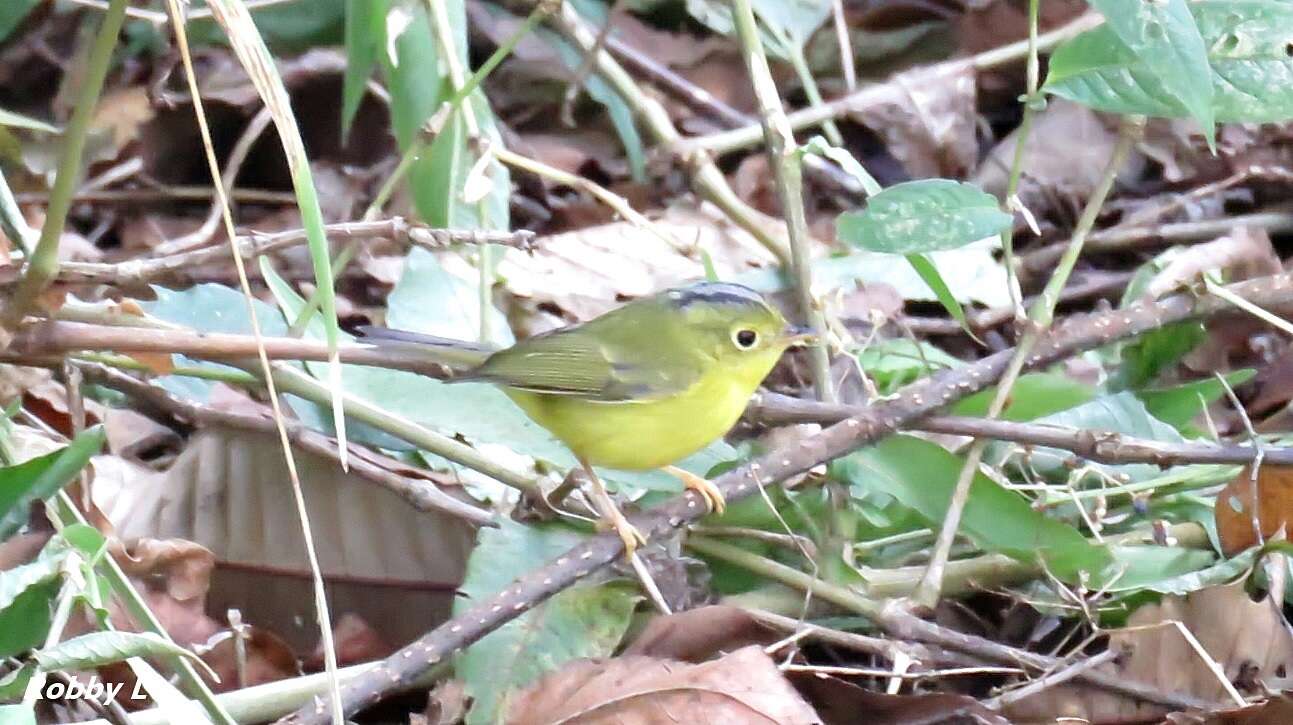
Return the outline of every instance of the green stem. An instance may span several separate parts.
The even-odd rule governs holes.
[[[1026,64],[1027,85],[1022,119],[1015,135],[1015,147],[1004,200],[1007,213],[1013,215],[1015,211],[1012,206],[1018,199],[1018,191],[1021,179],[1026,145],[1033,126],[1034,116],[1042,100],[1038,95],[1039,73],[1038,42],[1038,21],[1040,0],[1029,0],[1029,19],[1028,56]],[[1015,266],[1013,246],[1013,223],[1002,232],[1001,239],[1009,293],[1017,316],[1023,313],[1023,297]]]
[[[27,224],[8,184],[3,174],[4,170],[0,169],[0,230],[17,245],[23,256],[31,256],[36,234]]]
[[[803,49],[799,46],[787,43],[790,48],[790,58],[792,66],[798,77],[808,99],[810,107],[818,107],[823,104],[824,100],[803,54]],[[844,147],[844,140],[842,135],[833,119],[823,120],[822,127],[824,135],[831,144],[838,147]]]
[[[808,239],[802,190],[801,159],[767,63],[750,0],[732,0],[733,17],[742,51],[760,107],[760,118],[785,217],[790,251],[790,268],[793,274],[801,315],[818,338],[818,342],[808,350],[815,391],[819,401],[835,402],[837,398],[830,372],[830,362],[825,340],[826,324],[820,305],[813,296],[810,258],[807,249]]]
[[[38,296],[56,276],[59,268],[58,249],[76,188],[83,173],[82,160],[87,135],[112,58],[112,54],[125,17],[126,0],[111,0],[94,41],[73,110],[62,137],[63,144],[54,185],[50,195],[43,226],[35,248],[28,259],[23,278],[12,298],[12,307],[7,316],[10,323],[16,322],[36,305]]]

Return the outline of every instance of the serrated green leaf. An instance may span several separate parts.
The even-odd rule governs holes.
[[[33,501],[50,497],[74,479],[90,460],[102,447],[106,439],[102,426],[96,426],[82,432],[67,446],[55,452],[21,464],[0,469],[0,540],[7,538],[22,527],[27,521],[29,504]]]
[[[1092,544],[1070,525],[1050,518],[1032,508],[1025,498],[1002,487],[981,473],[976,472],[958,531],[986,550],[1004,554],[1022,561],[1036,563],[1039,559],[1057,576],[1067,581],[1075,580],[1080,572],[1099,573],[1112,559],[1105,547]],[[896,435],[837,461],[831,467],[833,476],[849,483],[851,490],[861,493],[880,491],[895,498],[921,515],[929,526],[941,526],[964,460],[932,442],[906,435]]]
[[[1214,92],[1210,67],[1204,40],[1185,0],[1128,1],[1124,0],[1089,0],[1106,18],[1106,24],[1158,82],[1167,95],[1187,110],[1200,124],[1211,147],[1215,134]]]
[[[843,212],[836,220],[837,238],[854,246],[876,252],[900,254],[914,254],[958,248],[979,240],[998,235],[1012,223],[1011,215],[1002,212],[996,199],[971,184],[945,179],[926,179],[894,185],[871,197],[864,210]]]
[[[467,723],[494,723],[506,712],[507,699],[522,687],[573,659],[610,656],[624,635],[639,597],[631,588],[610,583],[567,589],[474,643],[456,661],[456,673],[475,702],[467,718]],[[481,530],[480,542],[471,556],[461,590],[465,596],[454,604],[455,615],[510,585],[515,578],[533,570],[570,548],[584,538],[558,525],[529,526],[503,519],[498,529]]]
[[[356,113],[366,91],[366,87],[376,65],[378,56],[385,44],[385,22],[390,0],[346,0],[345,19],[345,42],[347,61],[343,82],[342,121],[342,140],[347,139]]]
[[[1217,122],[1274,123],[1293,117],[1293,57],[1287,53],[1287,29],[1293,26],[1293,4],[1279,0],[1199,0],[1185,4],[1194,17],[1209,60],[1211,85],[1214,91],[1210,109]],[[1106,112],[1169,117],[1195,115],[1188,106],[1177,99],[1154,72],[1162,62],[1151,63],[1128,48],[1109,26],[1099,26],[1068,41],[1053,53],[1044,90]],[[1155,3],[1126,3],[1139,6]]]
[[[154,656],[166,656],[183,657],[197,662],[201,661],[195,653],[151,632],[139,633],[116,631],[104,631],[85,634],[59,643],[51,647],[33,652],[32,657],[43,670],[51,671],[82,670],[121,661],[131,657]]]

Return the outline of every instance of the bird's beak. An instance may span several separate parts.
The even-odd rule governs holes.
[[[797,346],[815,343],[818,339],[817,335],[813,333],[811,329],[805,326],[787,325],[783,332],[783,338],[789,346]]]

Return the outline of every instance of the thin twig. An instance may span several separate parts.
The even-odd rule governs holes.
[[[597,70],[633,110],[641,123],[659,145],[672,148],[681,138],[661,103],[643,92],[618,62],[605,50],[594,53],[595,33],[569,3],[565,3],[549,20],[555,29],[584,53],[595,56]],[[752,235],[787,267],[792,267],[789,249],[769,228],[766,218],[739,198],[708,154],[687,152],[676,155],[690,170],[692,186],[698,194],[723,210],[734,222]]]
[[[497,595],[482,601],[408,645],[347,685],[342,696],[349,715],[422,676],[428,669],[550,597],[622,557],[623,543],[617,534],[609,532],[585,540],[546,565],[523,576]],[[788,444],[719,477],[713,481],[731,503],[756,493],[756,479],[772,484],[867,445],[959,398],[986,388],[1004,372],[1014,353],[1008,350],[911,384],[893,398],[876,401],[865,413]],[[1082,350],[1094,348],[1176,322],[1236,313],[1228,304],[1211,295],[1176,295],[1153,302],[1136,303],[1120,311],[1075,315],[1053,330],[1043,332],[1025,364],[1029,369],[1044,366]],[[944,630],[918,619],[900,608],[887,607],[865,613],[896,637],[925,641],[977,655],[1008,652],[1012,658],[1017,650]],[[649,539],[667,535],[707,513],[699,495],[687,492],[632,520],[636,528]],[[1285,273],[1232,285],[1229,290],[1253,302],[1269,305],[1293,302],[1293,277]],[[290,723],[320,723],[328,721],[327,705],[319,703],[301,709],[283,721]],[[1039,659],[1040,670],[1054,664],[1047,658]],[[1163,697],[1156,691],[1148,697]]]
[[[160,256],[181,253],[205,245],[214,235],[220,224],[222,216],[222,202],[234,188],[237,177],[251,150],[254,145],[271,123],[273,117],[268,107],[262,107],[247,125],[226,159],[226,166],[221,179],[224,195],[214,195],[208,215],[199,228],[190,233],[177,238],[167,240],[155,246],[152,251],[154,256]]]
[[[899,102],[906,96],[909,88],[932,88],[963,75],[967,68],[983,70],[1018,61],[1029,56],[1029,41],[1025,39],[966,58],[946,61],[901,74],[902,79],[892,78],[887,82],[864,86],[856,91],[825,103],[788,114],[787,119],[792,129],[799,130],[821,124],[825,120],[839,117],[858,109]],[[762,139],[762,129],[756,124],[705,136],[681,140],[675,143],[672,150],[683,157],[702,150],[721,155],[755,145]],[[1093,13],[1081,17],[1053,31],[1040,35],[1037,39],[1038,52],[1049,50],[1071,37],[1098,24],[1102,18]]]
[[[1249,446],[1200,442],[1169,443],[1136,438],[1113,432],[973,417],[945,416],[930,416],[915,422],[908,429],[928,432],[1013,442],[1033,446],[1042,446],[1070,451],[1082,459],[1109,464],[1148,463],[1164,468],[1185,464],[1214,463],[1249,464],[1260,456],[1267,461],[1283,465],[1293,465],[1293,447]],[[748,419],[775,425],[812,422],[826,424],[835,423],[857,414],[864,409],[854,406],[825,404],[764,392],[756,397],[746,411]]]
[[[1045,690],[1062,684],[1080,676],[1085,672],[1096,668],[1115,660],[1119,654],[1113,650],[1106,650],[1098,654],[1082,659],[1035,680],[1023,687],[1007,692],[985,701],[985,706],[998,710],[1021,700],[1037,695]]]
[[[498,232],[434,228],[399,216],[384,220],[336,223],[325,226],[325,231],[332,240],[382,238],[431,249],[443,249],[456,244],[497,244],[530,250],[535,236],[531,231]],[[229,261],[229,249],[225,246],[214,246],[173,255],[147,259],[138,259],[112,264],[66,262],[60,267],[58,280],[70,283],[128,285],[144,285],[160,279],[183,274],[185,270],[203,265]],[[253,232],[236,236],[235,243],[243,260],[280,251],[307,242],[304,228],[268,234]]]

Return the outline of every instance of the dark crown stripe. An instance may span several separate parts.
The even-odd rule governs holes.
[[[753,290],[744,286],[731,283],[710,282],[697,284],[675,290],[673,296],[679,307],[684,308],[695,303],[751,305],[762,306],[766,304],[761,295]]]

